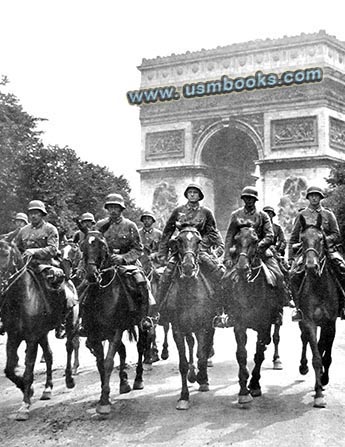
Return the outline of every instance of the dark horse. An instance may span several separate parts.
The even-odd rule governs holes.
[[[23,393],[23,403],[16,416],[16,420],[27,420],[29,416],[29,410],[33,393],[34,368],[39,344],[42,348],[46,363],[46,378],[45,389],[42,395],[43,400],[50,399],[53,385],[52,380],[52,353],[48,341],[48,332],[53,329],[62,319],[65,300],[63,293],[45,290],[41,283],[33,272],[28,267],[29,259],[24,262],[20,253],[15,246],[1,239],[0,244],[0,282],[1,286],[0,305],[1,315],[7,335],[7,358],[5,370],[6,375]],[[76,326],[77,305],[68,316],[66,324],[67,337],[66,348],[69,356],[73,348],[72,340]],[[25,370],[23,376],[17,374],[16,369],[18,361],[17,350],[22,341],[26,341]],[[72,375],[70,360],[68,360],[65,371],[65,380],[67,388],[73,388],[75,384]]]
[[[201,240],[199,232],[193,227],[184,227],[176,238],[176,247],[179,258],[178,267],[179,274],[168,292],[165,305],[168,318],[171,323],[173,335],[179,354],[179,366],[182,382],[182,390],[176,408],[180,410],[185,410],[189,408],[189,393],[187,383],[187,377],[189,370],[189,364],[187,359],[185,342],[188,336],[195,334],[197,345],[198,371],[196,379],[200,386],[198,391],[209,391],[207,368],[207,363],[213,344],[214,329],[213,320],[215,313],[215,304],[211,290],[204,276],[199,269],[198,258],[198,246]]]
[[[329,370],[332,360],[332,347],[336,330],[336,320],[338,313],[340,288],[331,269],[325,250],[326,240],[322,227],[322,217],[319,213],[316,226],[307,226],[304,217],[301,216],[302,233],[300,237],[302,244],[301,262],[297,262],[297,266],[291,272],[291,284],[293,296],[296,297],[303,315],[303,319],[299,324],[301,332],[302,350],[300,369],[300,374],[307,374],[308,370],[306,354],[306,349],[308,342],[312,352],[312,362],[315,373],[315,386],[314,407],[324,408],[326,404],[323,393],[323,387],[329,383]],[[317,326],[321,327],[319,339],[317,337]]]
[[[257,255],[257,249],[258,237],[254,228],[249,224],[238,224],[238,232],[235,237],[237,262],[230,272],[229,279],[225,285],[226,290],[230,295],[231,312],[235,319],[234,330],[237,347],[236,356],[239,367],[239,377],[240,391],[238,397],[238,403],[245,404],[251,402],[253,397],[261,396],[260,377],[261,366],[264,359],[264,353],[271,340],[271,325],[275,321],[278,310],[278,303],[277,292],[267,282],[264,270],[263,262]],[[254,358],[254,366],[248,387],[249,372],[247,366],[247,352],[246,348],[248,328],[255,330],[257,334],[256,351]]]
[[[86,235],[82,247],[89,283],[89,287],[85,301],[83,312],[83,320],[87,336],[86,345],[95,356],[98,370],[101,378],[101,395],[97,407],[97,412],[102,415],[109,415],[111,407],[109,398],[110,392],[110,379],[114,364],[114,357],[117,351],[120,356],[120,393],[125,393],[131,390],[127,380],[127,374],[125,370],[125,352],[122,338],[123,332],[128,331],[130,339],[136,339],[135,325],[139,323],[140,318],[139,314],[135,309],[134,291],[128,289],[118,272],[118,268],[111,265],[111,261],[108,246],[101,231],[89,231]],[[138,351],[138,360],[133,389],[143,389],[143,355],[146,342],[147,332],[142,330],[138,325],[139,336],[137,345]],[[102,341],[108,340],[109,344],[108,350],[105,357]]]

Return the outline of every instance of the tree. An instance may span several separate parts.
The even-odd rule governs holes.
[[[1,209],[0,218],[0,224],[1,232],[10,230],[11,225],[11,221],[16,211],[24,211],[23,204],[20,200],[18,195],[21,185],[18,178],[18,167],[24,154],[42,147],[42,143],[40,137],[41,133],[37,129],[37,124],[41,119],[33,117],[24,111],[15,95],[4,92],[8,83],[7,78],[3,76],[0,81],[0,155],[1,159],[0,170],[0,205]]]

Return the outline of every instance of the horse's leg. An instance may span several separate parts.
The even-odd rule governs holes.
[[[97,412],[102,415],[108,415],[110,412],[110,402],[109,398],[110,392],[110,379],[111,375],[114,365],[114,357],[116,352],[117,352],[122,341],[122,337],[123,329],[117,329],[113,338],[109,340],[109,345],[108,349],[107,354],[103,361],[103,345],[102,348],[102,360],[101,367],[103,366],[102,372],[103,372],[102,388],[100,400],[97,406]],[[97,366],[98,364],[98,356],[97,358]],[[101,341],[98,342],[102,345]]]
[[[146,347],[148,343],[149,335],[148,331],[142,330],[139,327],[139,338],[137,343],[138,359],[136,370],[136,374],[133,386],[133,390],[139,390],[144,388],[143,375],[143,358],[145,347]]]
[[[73,346],[74,360],[72,368],[72,373],[73,375],[77,375],[78,374],[79,362],[79,354],[80,344],[80,340],[78,335],[75,335],[72,340]]]
[[[240,391],[238,397],[238,404],[245,404],[251,402],[253,399],[247,386],[247,382],[249,377],[249,372],[247,366],[247,353],[246,349],[247,337],[246,329],[236,326],[234,328],[234,332],[237,345],[236,357],[239,365],[239,379]]]
[[[16,368],[18,364],[18,356],[17,351],[19,346],[22,340],[11,333],[8,336],[6,347],[6,357],[7,357],[5,369],[5,373],[6,377],[10,380],[24,393],[24,384],[23,377],[16,374]]]
[[[308,362],[306,353],[308,342],[308,334],[304,325],[303,322],[299,323],[299,324],[301,332],[302,350],[300,364],[299,370],[300,374],[305,375],[309,372]]]
[[[94,338],[88,337],[86,341],[86,345],[88,348],[96,358],[96,363],[99,373],[101,380],[102,397],[103,394],[103,389],[105,381],[104,353],[104,349],[103,347],[102,340],[98,338]],[[100,400],[96,407],[96,411],[102,414],[103,406],[105,414],[110,414],[110,404],[109,400],[103,399],[102,401]]]
[[[120,364],[119,373],[120,383],[119,390],[120,394],[124,394],[129,392],[131,391],[131,387],[128,382],[128,377],[125,367],[126,369],[126,350],[125,346],[123,342],[122,341],[119,347],[118,352],[120,359]]]
[[[185,338],[183,334],[177,329],[172,326],[173,333],[173,337],[177,347],[179,356],[179,369],[181,377],[182,383],[182,387],[180,397],[176,405],[176,409],[181,410],[187,410],[189,407],[189,392],[187,384],[188,362],[186,356]]]
[[[153,336],[154,330],[155,332],[154,326],[148,330],[146,336],[144,346],[144,363],[148,365],[152,365],[152,350]]]
[[[157,333],[156,334],[157,325],[155,325],[152,332],[152,340],[151,357],[152,363],[156,362],[160,360],[158,352],[158,349],[156,341]]]
[[[187,378],[190,383],[194,383],[197,379],[194,362],[194,349],[195,341],[194,337],[192,333],[186,335],[186,341],[188,346],[189,352],[189,369]]]
[[[329,381],[329,368],[331,364],[332,360],[332,349],[333,343],[335,336],[336,327],[335,326],[335,321],[329,321],[321,327],[321,331],[318,346],[321,357],[322,357],[323,371],[321,378],[321,382],[323,386],[327,385]]]
[[[39,400],[50,400],[52,395],[53,384],[52,379],[52,372],[53,356],[52,351],[49,344],[48,338],[48,333],[39,340],[39,343],[43,351],[43,355],[45,360],[46,368],[46,379],[45,388]]]
[[[323,393],[323,388],[321,383],[322,367],[322,359],[319,350],[317,340],[317,328],[315,324],[311,322],[308,322],[304,324],[307,333],[309,338],[309,342],[312,353],[312,362],[315,373],[315,386],[314,407],[323,408],[326,406]]]
[[[280,333],[280,329],[281,325],[279,324],[274,324],[274,330],[272,339],[273,339],[274,346],[273,365],[273,369],[278,370],[282,370],[283,368],[282,363],[280,359],[279,352]]]
[[[207,366],[208,360],[212,346],[214,329],[203,329],[196,333],[197,341],[198,345],[197,348],[198,368],[197,381],[199,384],[199,391],[209,391],[208,375],[207,370]]]
[[[258,331],[257,338],[256,348],[256,352],[254,356],[254,362],[255,364],[252,372],[252,376],[249,385],[250,393],[253,397],[257,397],[262,395],[260,383],[261,374],[260,373],[262,364],[265,358],[264,354],[266,347],[270,342],[271,338],[270,334],[271,326],[262,330]]]
[[[168,322],[163,325],[164,333],[163,350],[162,348],[161,359],[164,360],[165,360],[169,358],[168,343],[168,336],[169,326],[169,322]]]
[[[16,420],[24,421],[29,418],[29,410],[31,403],[31,398],[33,394],[33,389],[32,385],[34,377],[34,373],[33,373],[37,355],[38,345],[38,341],[28,341],[26,350],[25,359],[25,368],[23,376],[24,388],[23,403],[16,415]]]
[[[72,355],[74,350],[74,346],[73,339],[77,332],[77,330],[79,311],[78,306],[74,306],[70,311],[66,319],[66,345],[67,359],[65,371],[65,382],[68,389],[75,387],[75,382],[72,373]]]

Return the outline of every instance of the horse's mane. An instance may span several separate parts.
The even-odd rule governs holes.
[[[6,253],[10,251],[13,257],[13,261],[18,267],[22,266],[23,262],[23,260],[20,252],[17,246],[14,242],[9,242],[3,239],[1,240],[0,241],[0,253]]]

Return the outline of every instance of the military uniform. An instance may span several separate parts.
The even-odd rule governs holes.
[[[273,231],[274,233],[273,246],[276,250],[281,256],[284,256],[287,244],[286,240],[285,235],[281,226],[275,223],[273,223]]]
[[[143,227],[139,229],[139,233],[140,239],[143,245],[144,249],[146,248],[148,250],[152,253],[158,252],[159,246],[160,241],[162,237],[162,233],[163,232],[158,229],[153,227],[149,228],[148,229],[144,227]]]
[[[169,258],[169,242],[174,233],[187,226],[193,227],[199,231],[202,239],[199,245],[199,259],[200,267],[205,274],[209,277],[217,295],[220,294],[219,288],[221,279],[224,273],[224,267],[212,253],[211,249],[223,244],[222,238],[216,227],[216,222],[212,212],[209,208],[202,206],[198,203],[191,203],[189,202],[174,209],[164,228],[158,254],[159,258]],[[177,261],[176,253],[172,253],[169,259],[167,267],[161,278],[158,301],[162,302],[169,288]],[[185,190],[185,197],[187,197],[187,192],[189,188],[196,188],[200,193],[200,200],[204,197],[200,187],[191,183]]]
[[[19,250],[23,253],[25,250],[30,249],[34,250],[34,254],[32,263],[36,264],[52,264],[52,259],[57,255],[59,244],[59,239],[58,232],[55,226],[43,220],[39,225],[35,227],[31,224],[27,225],[20,230],[16,238],[15,242]]]

